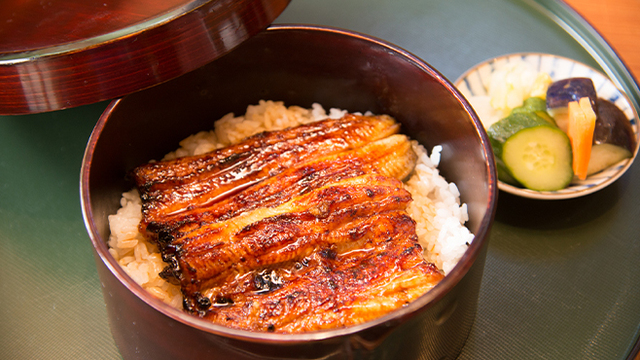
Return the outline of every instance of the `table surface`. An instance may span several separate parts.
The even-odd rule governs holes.
[[[459,359],[626,359],[632,353],[640,332],[640,247],[637,236],[640,232],[640,164],[635,163],[624,176],[606,189],[584,198],[551,203],[518,198],[501,193],[490,242],[475,324]],[[24,116],[0,116],[0,333],[0,359],[116,359],[120,357],[109,331],[100,283],[80,211],[78,189],[80,166],[85,145],[95,122],[107,104],[103,102],[67,110]],[[452,81],[475,63],[503,53],[529,51],[546,52],[574,58],[604,71],[630,92],[637,107],[640,101],[637,85],[609,53],[609,49],[576,18],[553,0],[449,0],[348,0],[294,0],[276,22],[316,23],[359,31],[390,41],[424,59]],[[640,31],[636,21],[640,12],[638,0],[597,1],[593,0],[567,0],[601,32],[637,77],[640,72],[640,50],[635,44]],[[561,24],[581,30],[574,34]],[[564,14],[554,18],[554,10]]]

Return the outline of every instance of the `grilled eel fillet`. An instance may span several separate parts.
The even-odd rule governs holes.
[[[434,266],[424,261],[415,231],[415,223],[405,211],[411,197],[400,181],[413,169],[416,157],[407,138],[396,134],[398,125],[391,118],[349,115],[339,120],[328,120],[281,131],[259,134],[237,145],[200,156],[146,164],[133,171],[143,203],[143,219],[139,227],[145,236],[158,244],[165,261],[169,263],[162,276],[181,285],[185,309],[217,323],[240,329],[289,333],[352,325],[374,318],[410,302],[434,286],[443,276]]]
[[[369,116],[347,115],[339,120],[330,119],[299,126],[283,131],[264,132],[253,136],[240,143],[203,155],[179,158],[172,161],[153,162],[137,167],[133,172],[133,177],[140,192],[143,203],[141,229],[143,233],[150,222],[171,215],[207,205],[242,190],[267,178],[273,176],[302,161],[321,155],[327,155],[358,147],[398,132],[400,126],[389,116],[367,117]]]
[[[297,261],[291,261],[280,267],[257,270],[230,278],[224,285],[209,290],[208,296],[214,297],[214,304],[203,316],[216,323],[231,327],[257,331],[272,331],[282,333],[295,333],[354,325],[376,318],[404,305],[431,289],[442,277],[433,264],[426,263],[422,257],[422,251],[415,237],[414,223],[407,214],[401,211],[392,211],[362,219],[357,226],[343,230],[357,234],[358,247],[342,244],[338,246],[326,244],[320,246],[313,252]]]
[[[319,157],[299,163],[277,175],[266,179],[244,190],[212,204],[163,217],[161,222],[152,221],[146,226],[147,236],[158,241],[162,244],[169,244],[176,238],[184,235],[195,228],[211,223],[235,217],[239,214],[260,207],[271,207],[280,205],[296,195],[300,195],[327,184],[343,179],[362,175],[366,173],[375,173],[399,179],[406,178],[413,169],[416,160],[416,156],[407,137],[398,133],[355,149]]]

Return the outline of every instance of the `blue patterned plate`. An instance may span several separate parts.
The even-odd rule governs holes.
[[[638,114],[626,95],[613,84],[610,79],[600,72],[586,65],[571,59],[555,55],[539,53],[515,53],[492,58],[476,65],[460,76],[454,83],[465,97],[480,96],[488,96],[488,86],[492,72],[508,63],[523,61],[530,64],[539,72],[546,72],[553,81],[573,77],[587,77],[592,79],[599,97],[606,99],[614,103],[625,113],[631,124],[639,144],[640,142],[637,119]],[[609,185],[619,178],[631,165],[638,153],[638,145],[635,150],[631,159],[624,160],[598,173],[593,174],[583,181],[576,179],[566,188],[558,191],[536,191],[517,187],[502,182],[498,184],[500,189],[509,193],[528,198],[550,200],[575,198],[595,192]]]

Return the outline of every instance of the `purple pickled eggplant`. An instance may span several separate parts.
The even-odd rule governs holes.
[[[551,109],[568,107],[568,103],[572,101],[579,101],[580,98],[589,97],[592,106],[595,110],[597,96],[593,81],[589,78],[569,78],[556,81],[549,85],[546,98],[547,104],[547,108]]]
[[[628,150],[629,152],[633,153],[636,146],[636,138],[630,123],[625,114],[613,103],[599,97],[596,102],[597,118],[594,131],[593,144],[610,144],[618,146]]]

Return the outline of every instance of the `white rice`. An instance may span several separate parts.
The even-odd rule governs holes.
[[[460,204],[458,189],[454,183],[448,183],[439,173],[437,167],[439,163],[441,147],[437,146],[432,149],[431,156],[428,156],[426,149],[416,141],[412,141],[413,148],[418,156],[418,161],[413,173],[405,183],[407,189],[412,195],[413,199],[407,210],[409,214],[416,222],[416,231],[426,260],[433,263],[446,274],[452,270],[475,236],[464,225],[468,218],[466,204]],[[236,117],[231,112],[214,123],[214,130],[197,133],[180,142],[180,148],[166,155],[164,159],[171,159],[184,156],[201,154],[236,143],[245,138],[260,132],[282,129],[328,118],[340,118],[347,112],[343,110],[330,109],[328,114],[320,104],[313,104],[311,110],[295,106],[286,107],[283,102],[260,101],[258,105],[252,105],[248,107],[245,115]],[[138,230],[138,225],[142,218],[141,203],[138,193],[135,189],[123,194],[121,201],[121,207],[116,214],[109,216],[111,234],[108,242],[110,253],[133,279],[156,297],[177,308],[182,307],[182,297],[179,286],[173,285],[161,278],[158,274],[167,264],[163,262],[156,246],[146,241]]]

